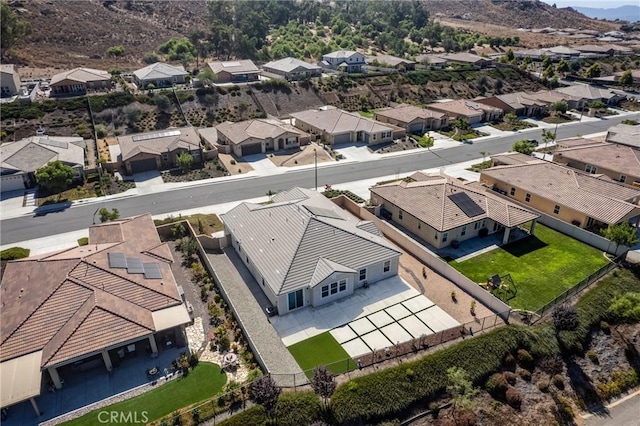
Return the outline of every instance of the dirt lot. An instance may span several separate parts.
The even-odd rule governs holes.
[[[317,154],[317,163],[334,161],[332,157],[321,147],[315,143],[310,143],[310,144],[294,150],[279,151],[271,154],[269,154],[269,158],[277,167],[294,167],[304,165],[314,164],[314,149]]]

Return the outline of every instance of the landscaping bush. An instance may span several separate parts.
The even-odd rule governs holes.
[[[546,380],[541,380],[537,385],[538,388],[541,392],[546,393],[549,391],[549,382]]]
[[[507,371],[503,373],[505,379],[508,384],[513,385],[516,383],[517,379],[517,377],[515,373]]]
[[[595,364],[599,364],[599,360],[597,355],[594,351],[590,350],[589,349],[586,353],[587,357]]]
[[[495,373],[490,376],[485,385],[486,390],[494,397],[499,398],[505,398],[505,393],[508,387],[508,384],[504,374],[499,373]]]
[[[0,259],[5,261],[14,260],[25,258],[29,256],[30,250],[25,248],[19,247],[13,247],[0,251]]]
[[[639,381],[637,372],[633,369],[630,369],[626,371],[615,371],[611,373],[610,380],[606,382],[597,384],[596,387],[598,395],[603,399],[608,400],[620,395],[623,392],[637,385]]]
[[[506,392],[506,400],[508,404],[512,407],[519,410],[522,403],[522,396],[519,390],[513,387],[509,387]]]
[[[522,369],[518,371],[518,373],[523,380],[527,381],[531,381],[532,375],[530,371],[523,369]]]
[[[517,352],[517,357],[518,363],[521,367],[529,370],[533,368],[534,366],[534,360],[530,353],[527,350],[523,349],[519,349]]]
[[[557,374],[553,377],[552,381],[555,387],[559,389],[559,390],[563,390],[565,386],[564,384],[564,380],[562,376],[563,375]]]
[[[287,425],[295,426],[311,424],[312,422],[320,417],[321,409],[320,399],[312,392],[300,392],[282,393],[279,398],[275,409],[278,425],[288,426]],[[262,425],[267,423],[267,417],[264,409],[261,405],[256,405],[219,423],[220,426],[231,426]]]
[[[610,334],[610,327],[609,323],[605,321],[601,321],[600,324],[600,328],[604,334]]]

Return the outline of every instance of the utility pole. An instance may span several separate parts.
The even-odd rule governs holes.
[[[318,185],[318,176],[317,171],[318,173],[317,164],[317,152],[315,147],[314,149],[314,163],[315,181],[315,191],[317,191]]]

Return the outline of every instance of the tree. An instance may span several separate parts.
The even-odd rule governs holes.
[[[178,245],[178,249],[182,252],[186,260],[190,260],[197,251],[198,250],[198,246],[195,240],[191,238],[183,238]]]
[[[629,85],[633,83],[633,78],[632,74],[630,70],[627,70],[621,75],[618,81],[621,84],[625,85]]]
[[[541,136],[545,145],[545,151],[546,153],[546,148],[548,143],[555,141],[556,135],[557,134],[546,129],[542,129],[542,134]]]
[[[516,142],[515,142],[512,147],[512,151],[518,152],[525,155],[530,155],[534,152],[535,147],[532,143],[525,140],[521,140]]]
[[[198,73],[197,78],[201,81],[203,86],[208,86],[212,84],[216,81],[217,77],[210,67],[206,66]]]
[[[515,55],[512,49],[508,49],[506,53],[505,53],[503,57],[505,61],[506,62],[510,63],[515,61]]]
[[[514,112],[510,112],[506,114],[505,113],[504,119],[506,122],[512,125],[515,125],[518,121],[518,117]]]
[[[272,200],[273,195],[277,194],[276,193],[276,192],[270,189],[269,189],[266,194],[269,198],[269,202],[273,201]]]
[[[568,63],[564,60],[560,60],[556,68],[557,71],[561,73],[565,73],[569,72],[570,68]]]
[[[76,173],[74,169],[58,160],[49,163],[37,171],[35,177],[38,184],[53,193],[58,193],[58,200],[61,192],[71,183]]]
[[[263,406],[269,419],[273,419],[274,417],[276,405],[281,392],[281,389],[277,387],[275,382],[270,375],[266,375],[259,378],[252,383],[250,389],[250,398],[256,403]]]
[[[118,46],[113,46],[108,48],[107,51],[108,54],[113,56],[115,57],[119,57],[123,55],[125,51],[124,47],[120,45],[116,45]]]
[[[2,57],[4,57],[5,53],[21,40],[21,39],[29,34],[31,30],[30,24],[26,21],[20,18],[20,16],[14,12],[6,2],[2,1],[0,4],[0,49]]]
[[[567,110],[568,110],[568,106],[567,102],[563,100],[558,100],[560,101],[555,101],[550,105],[550,109],[555,112],[558,113],[566,114]]]
[[[589,67],[585,72],[585,76],[588,78],[596,78],[600,76],[601,74],[601,69],[599,64],[595,63]]]
[[[194,156],[188,152],[184,151],[177,155],[176,162],[180,168],[183,174],[189,173],[194,162]]]
[[[490,153],[486,151],[480,151],[480,153],[482,156],[483,162],[485,162],[486,156],[489,155],[490,155]]]
[[[608,311],[618,322],[635,323],[640,322],[640,293],[634,292],[627,292],[623,294],[616,293],[612,300]]]
[[[575,330],[579,324],[579,320],[577,311],[575,307],[571,305],[561,304],[555,308],[552,315],[553,319],[554,326],[557,332],[565,330],[568,331]]]
[[[460,410],[465,411],[471,409],[473,405],[472,397],[477,393],[477,389],[474,388],[468,374],[464,369],[457,367],[450,367],[447,371],[447,384],[446,389],[452,398],[452,416],[456,422],[456,413]]]
[[[467,130],[471,127],[470,126],[469,122],[465,119],[461,117],[457,117],[452,123],[453,127],[457,129],[463,130]]]
[[[418,141],[419,146],[429,149],[434,146],[435,141],[434,137],[433,137],[426,134],[421,137]]]
[[[607,228],[601,230],[601,235],[613,242],[616,243],[616,250],[619,245],[623,245],[630,247],[638,243],[637,229],[629,224],[628,222],[623,222],[619,224],[609,224]]]
[[[171,102],[167,96],[163,94],[159,94],[155,96],[155,103],[158,110],[164,113],[168,113],[171,107]]]
[[[313,376],[311,380],[311,385],[313,389],[323,400],[326,409],[328,400],[335,391],[337,384],[333,373],[327,369],[323,364],[315,368],[313,372]]]
[[[120,215],[118,209],[115,208],[110,211],[105,207],[103,207],[99,209],[99,211],[100,219],[101,223],[116,220],[118,219]]]

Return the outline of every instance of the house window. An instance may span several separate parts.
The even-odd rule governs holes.
[[[525,197],[525,201],[528,202],[530,202],[531,196],[528,192]]]
[[[554,208],[553,214],[554,212],[554,214],[558,214],[560,210],[560,206],[559,205],[555,205]]]
[[[339,283],[339,291],[341,292],[346,291],[346,280],[341,280]]]
[[[162,158],[164,162],[168,162],[169,161],[169,157],[168,153],[164,153],[162,156]]]
[[[385,261],[383,265],[383,273],[389,272],[390,270],[390,261]]]
[[[448,232],[447,234],[446,232],[442,234],[442,242],[446,242],[448,239]]]
[[[418,222],[418,229],[421,229],[421,222]]]
[[[466,234],[467,226],[463,226],[461,232],[461,236],[464,236]]]
[[[588,173],[595,174],[597,170],[596,166],[588,164],[587,163],[585,170]]]
[[[591,227],[594,223],[594,219],[590,217],[588,217],[586,226],[589,227]]]
[[[401,221],[403,218],[403,211],[401,210],[399,210],[399,214],[398,216]]]
[[[512,196],[516,196],[515,195],[516,190],[515,187],[511,187],[510,191],[510,195]]]
[[[482,227],[485,227],[486,225],[486,219],[482,221]]]
[[[477,230],[480,224],[479,222],[475,222],[474,225],[474,230]]]
[[[330,286],[326,285],[322,287],[322,298],[328,297],[329,293],[329,287]]]
[[[366,268],[364,268],[359,270],[359,280],[362,281],[366,279]]]
[[[288,294],[288,306],[289,310],[293,310],[301,307],[304,306],[303,294],[303,290],[299,288],[299,290],[292,292]]]
[[[338,283],[336,282],[332,283],[331,282],[330,289],[330,294],[332,295],[337,293],[338,291]]]
[[[377,134],[374,133],[372,136],[372,140],[375,141],[377,137]]]
[[[621,175],[619,181],[619,182],[624,183],[626,182],[626,177],[625,175]]]

